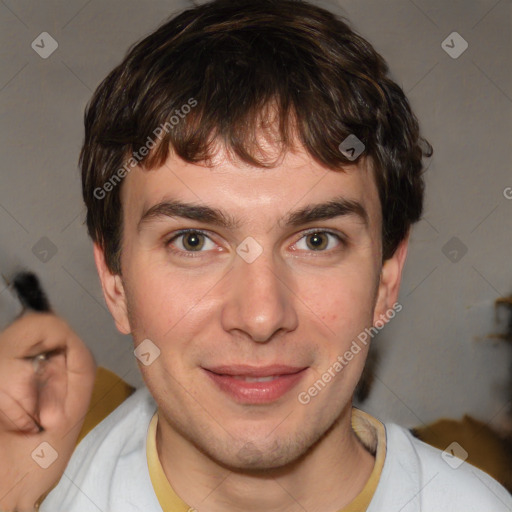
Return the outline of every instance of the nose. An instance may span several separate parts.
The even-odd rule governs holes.
[[[237,331],[256,342],[262,343],[271,340],[278,331],[287,332],[295,330],[299,321],[294,301],[295,297],[290,286],[287,270],[282,264],[274,262],[272,256],[269,257],[264,253],[251,263],[248,263],[241,258],[236,258],[233,269],[229,274],[221,317],[222,325],[225,331],[233,333]]]

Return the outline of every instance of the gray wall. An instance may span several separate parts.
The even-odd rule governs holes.
[[[405,1],[333,0],[320,3],[348,17],[388,61],[394,77],[408,95],[435,152],[427,173],[427,198],[424,218],[414,230],[401,293],[402,311],[375,340],[383,354],[377,381],[365,408],[385,420],[393,420],[411,427],[444,416],[459,417],[466,412],[489,422],[497,422],[507,402],[505,388],[510,358],[509,347],[485,338],[494,328],[493,300],[512,291],[512,198],[511,145],[512,80],[511,75],[511,0]],[[92,349],[99,364],[104,365],[135,385],[142,384],[131,348],[131,337],[118,334],[103,299],[85,226],[76,161],[83,135],[82,112],[95,87],[132,44],[188,3],[175,1],[71,0],[67,2],[6,0],[0,2],[0,110],[1,114],[0,271],[5,274],[26,266],[39,274],[55,306]],[[36,37],[46,31],[59,43],[54,53],[44,60],[30,45],[35,40],[43,54],[52,48],[50,39]],[[458,58],[452,58],[441,46],[446,37],[450,52],[460,52],[463,42],[448,36],[457,31],[469,45]]]

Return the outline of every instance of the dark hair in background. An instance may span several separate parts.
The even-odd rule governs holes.
[[[157,127],[165,123],[193,98],[198,104],[166,134],[141,162],[144,168],[151,169],[163,163],[171,151],[190,163],[210,162],[215,142],[221,142],[230,154],[253,166],[270,168],[276,163],[257,156],[263,154],[256,141],[260,133],[283,153],[298,141],[317,162],[333,171],[351,163],[337,147],[349,134],[355,134],[365,145],[365,153],[373,166],[383,213],[383,259],[389,259],[422,213],[424,188],[422,158],[433,154],[430,144],[420,136],[418,123],[402,90],[389,76],[386,63],[367,41],[352,30],[346,22],[328,11],[305,2],[292,0],[218,0],[185,11],[162,26],[131,49],[122,63],[113,70],[97,89],[85,113],[85,139],[80,158],[83,196],[87,207],[87,226],[91,238],[103,248],[109,270],[121,274],[120,255],[122,227],[121,182],[99,200],[93,192],[103,186],[148,139]]]
[[[33,272],[27,271],[22,271],[15,274],[12,278],[12,282],[6,281],[8,285],[12,287],[24,310],[31,310],[39,312],[52,312],[49,300],[38,278]]]

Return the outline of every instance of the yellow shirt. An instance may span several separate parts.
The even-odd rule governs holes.
[[[364,512],[369,506],[378,484],[384,463],[386,451],[386,441],[385,428],[381,422],[360,410],[353,408],[352,413],[352,428],[366,449],[375,456],[375,464],[369,479],[363,489],[354,500],[338,512]],[[158,419],[158,412],[154,413],[149,426],[146,444],[147,452],[147,459],[150,476],[155,493],[163,511],[184,512],[190,512],[195,510],[185,503],[174,491],[167,479],[159,459],[156,444],[156,435]]]

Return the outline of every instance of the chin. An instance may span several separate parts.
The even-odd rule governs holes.
[[[207,455],[219,464],[234,472],[260,473],[285,467],[298,461],[306,455],[318,439],[322,438],[322,433],[315,434],[313,431],[308,437],[301,432],[294,435],[288,434],[278,438],[271,439],[264,437],[259,440],[249,440],[245,442],[241,439],[236,442],[230,439],[230,444],[223,451],[212,450],[210,445]]]

